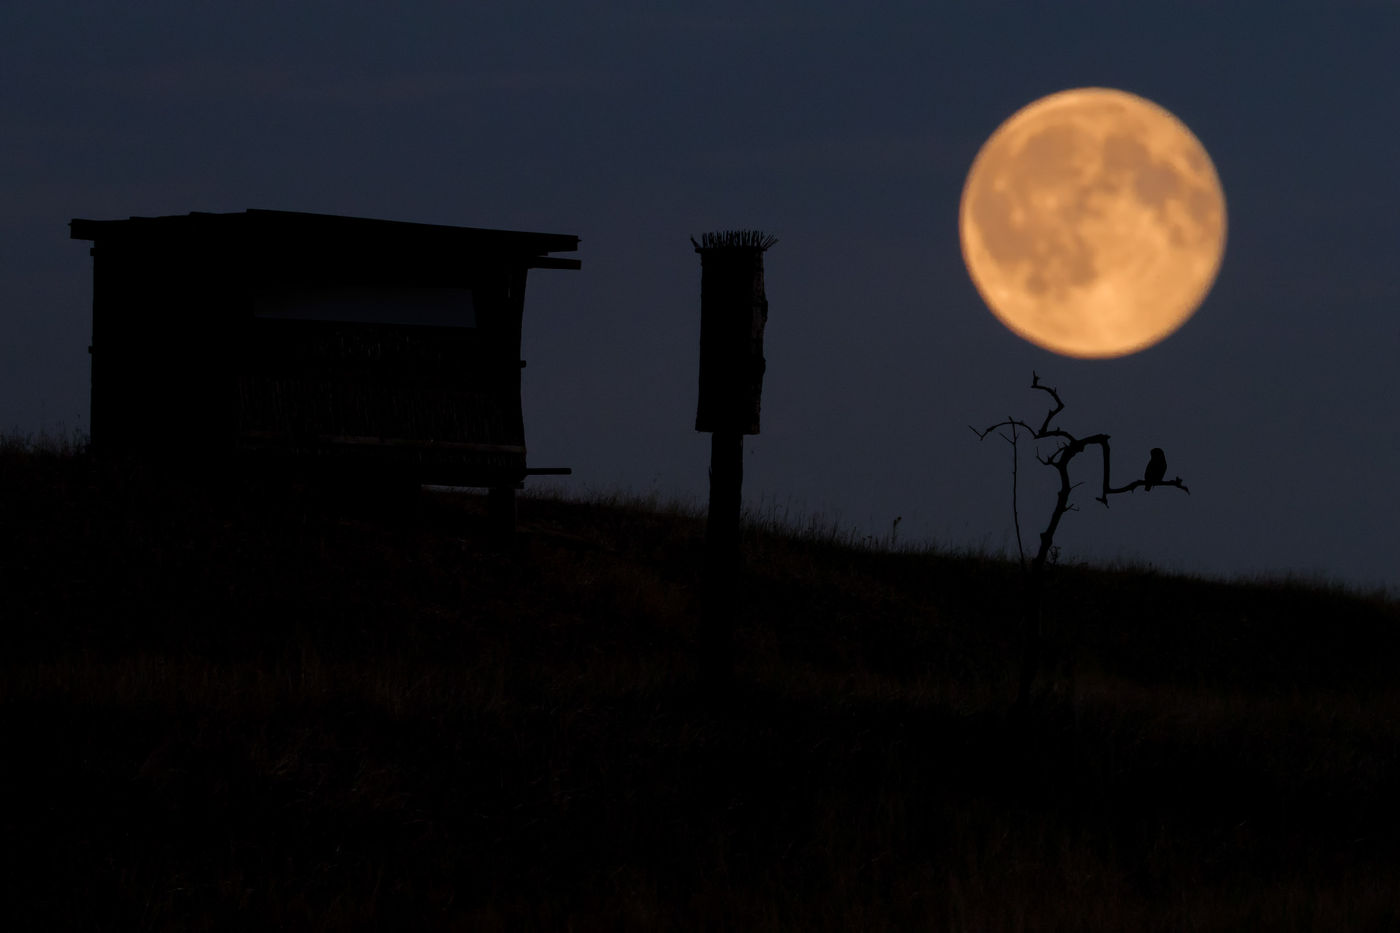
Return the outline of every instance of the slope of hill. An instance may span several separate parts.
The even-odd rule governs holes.
[[[1378,929],[1400,914],[1400,695],[1394,677],[1400,607],[1379,597],[1288,584],[1211,582],[1135,570],[1054,568],[1048,621],[1067,636],[1067,658],[1024,723],[1007,717],[1019,652],[1018,568],[999,559],[934,551],[893,553],[758,524],[749,526],[736,678],[723,692],[698,684],[695,651],[703,521],[687,512],[635,503],[521,500],[519,536],[508,548],[487,535],[481,497],[443,492],[369,504],[352,492],[256,491],[99,475],[81,454],[25,450],[12,443],[0,451],[0,622],[6,631],[1,697],[8,928],[295,929],[412,928],[859,929]]]

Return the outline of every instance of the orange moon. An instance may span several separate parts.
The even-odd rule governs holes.
[[[1045,96],[1015,113],[992,134],[975,158],[963,189],[959,221],[963,260],[980,295],[1002,323],[1024,339],[1062,355],[1084,358],[1116,358],[1148,348],[1172,334],[1196,311],[1213,284],[1222,261],[1226,227],[1225,201],[1218,177],[1205,148],[1181,121],[1157,104],[1124,91],[1082,87]]]

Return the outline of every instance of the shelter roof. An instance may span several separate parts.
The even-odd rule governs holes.
[[[204,212],[152,217],[133,217],[123,220],[93,220],[77,218],[70,221],[70,235],[72,239],[163,247],[178,244],[196,244],[212,248],[256,246],[258,250],[298,249],[331,250],[350,247],[354,252],[414,253],[464,257],[483,255],[512,258],[531,268],[579,269],[580,260],[548,256],[552,253],[577,251],[579,238],[573,235],[491,229],[394,221],[314,213],[251,209],[241,212],[217,213]]]

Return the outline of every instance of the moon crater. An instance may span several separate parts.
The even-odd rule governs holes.
[[[1141,350],[1169,336],[1195,312],[1216,277],[1224,250],[1225,200],[1213,166],[1202,145],[1178,119],[1154,103],[1128,93],[1098,87],[1063,91],[1030,104],[1002,124],[977,154],[964,188],[960,213],[960,232],[965,262],[976,287],[995,315],[1015,333],[1049,350],[1075,357],[1115,357]]]

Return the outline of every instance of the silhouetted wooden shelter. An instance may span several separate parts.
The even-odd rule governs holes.
[[[531,472],[566,472],[527,468],[521,399],[521,325],[527,272],[532,269],[579,269],[579,260],[549,255],[578,250],[577,236],[444,226],[292,212],[252,210],[101,221],[72,219],[71,238],[93,241],[94,289],[90,430],[93,452],[172,457],[182,464],[225,460],[234,454],[289,457],[301,464],[365,467],[426,483],[516,489]]]

